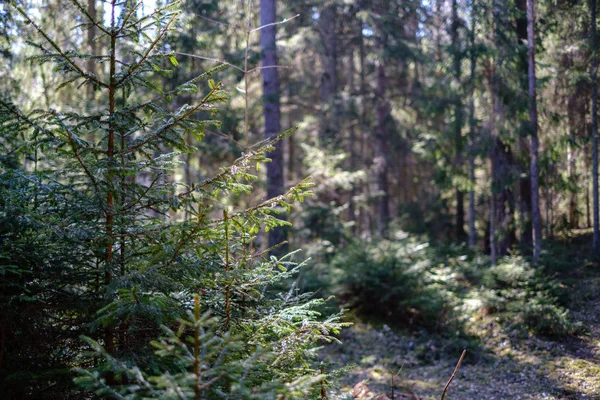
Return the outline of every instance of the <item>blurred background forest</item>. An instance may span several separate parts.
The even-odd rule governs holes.
[[[113,398],[226,398],[367,398],[384,393],[391,398],[430,398],[439,394],[463,348],[469,348],[470,379],[453,398],[593,398],[600,394],[595,347],[599,340],[600,322],[595,318],[599,251],[596,0],[558,0],[260,0],[107,1],[31,0],[0,4],[0,298],[0,375],[3,398],[88,398],[90,392]],[[184,356],[175,350],[184,329],[178,325],[206,328],[242,365],[211,358],[200,374],[199,347]],[[375,387],[372,392],[365,386],[344,397],[344,391],[365,378]],[[314,352],[312,346],[339,338],[345,343]],[[160,357],[172,357],[162,365],[147,348],[152,339]],[[488,384],[494,371],[506,379],[500,388]],[[242,383],[254,362],[260,365],[245,387]],[[409,377],[388,380],[402,365]],[[170,379],[188,368],[196,378]],[[218,322],[200,315],[200,309],[220,318]],[[200,330],[189,328],[200,347]],[[342,320],[356,323],[341,332]],[[354,372],[337,369],[355,364]],[[240,343],[223,335],[240,335]]]

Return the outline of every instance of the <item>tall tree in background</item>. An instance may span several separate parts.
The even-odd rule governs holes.
[[[323,73],[321,77],[320,95],[321,105],[323,108],[321,118],[321,125],[319,133],[321,144],[325,144],[333,139],[336,129],[339,129],[339,125],[336,121],[335,117],[337,113],[336,110],[335,99],[338,89],[337,69],[338,57],[338,48],[336,30],[336,5],[334,1],[334,4],[324,5],[319,17],[318,24],[318,29],[322,42],[322,48],[321,61],[323,65]]]
[[[531,185],[529,169],[529,145],[527,142],[527,138],[529,130],[529,124],[524,123],[520,120],[518,125],[519,133],[517,142],[519,147],[518,162],[519,174],[518,181],[519,207],[521,230],[520,240],[522,244],[526,244],[530,245],[532,240],[531,201]],[[517,0],[516,7],[518,12],[515,25],[518,52],[517,57],[517,64],[519,80],[516,90],[517,106],[520,110],[525,111],[528,106],[527,96],[528,90],[528,69],[527,46],[527,0]]]
[[[260,7],[262,66],[263,88],[263,106],[265,133],[266,139],[271,139],[279,135],[281,129],[280,118],[280,104],[278,62],[276,39],[276,0],[261,0]],[[275,146],[274,150],[266,155],[273,160],[267,166],[267,198],[273,198],[282,194],[284,185],[283,174],[283,152],[282,143],[278,142]],[[269,232],[269,247],[275,246],[286,240],[287,236],[286,231],[280,227]]]
[[[377,67],[377,81],[376,94],[377,108],[376,145],[376,154],[375,165],[377,173],[377,183],[380,196],[377,204],[378,228],[380,236],[385,237],[388,232],[390,216],[388,174],[388,166],[387,155],[388,151],[387,132],[386,126],[388,122],[390,111],[389,104],[386,98],[386,89],[387,83],[386,79],[385,68],[382,60]]]
[[[591,16],[591,31],[590,35],[592,56],[591,71],[592,97],[592,116],[593,160],[592,172],[593,190],[593,248],[596,256],[600,246],[600,217],[598,179],[598,132],[597,101],[598,97],[597,78],[597,73],[598,63],[597,59],[596,14],[596,0],[590,0]]]
[[[92,24],[89,28],[87,32],[87,38],[89,49],[89,54],[93,55],[97,55],[96,36],[96,26]],[[90,18],[96,20],[97,18],[96,4],[96,0],[88,0],[88,4],[87,11],[90,16]],[[96,60],[90,58],[87,63],[87,68],[90,73],[96,75]],[[88,100],[92,101],[94,98],[94,85],[87,85],[87,94]]]
[[[531,188],[532,214],[534,255],[534,263],[537,265],[542,248],[542,226],[541,215],[539,205],[539,184],[538,151],[539,144],[538,135],[538,124],[537,113],[536,90],[535,59],[534,25],[535,21],[535,7],[534,0],[527,0],[527,26],[528,48],[528,58],[529,64],[528,68],[531,132],[530,157],[530,170]]]
[[[461,75],[462,52],[459,39],[459,34],[460,20],[458,14],[458,7],[457,0],[452,0],[451,23],[450,29],[451,43],[451,49],[453,57],[453,67],[454,77],[456,81],[457,91],[454,95],[454,142],[455,152],[454,163],[459,175],[462,168],[463,146],[462,130],[463,122],[463,113]],[[456,240],[459,242],[465,239],[466,235],[464,227],[464,219],[465,215],[464,208],[464,192],[460,187],[456,187],[456,223],[455,230]]]
[[[503,139],[503,127],[506,116],[503,92],[506,86],[503,80],[503,70],[506,65],[508,54],[506,35],[510,26],[508,19],[508,4],[506,0],[493,0],[493,44],[498,49],[497,54],[490,67],[489,78],[489,89],[491,93],[490,136],[491,187],[490,222],[490,248],[491,264],[495,263],[497,258],[505,256],[515,240],[514,235],[514,195],[511,189],[512,176],[514,172],[514,162],[512,149],[508,142]]]
[[[475,223],[476,221],[475,186],[476,184],[475,171],[475,91],[476,86],[475,81],[476,64],[475,43],[476,16],[475,1],[471,1],[471,24],[469,32],[469,52],[470,64],[469,87],[470,91],[469,108],[469,180],[470,184],[469,195],[469,206],[468,210],[469,230],[468,245],[472,248],[476,248],[477,239],[477,235]]]

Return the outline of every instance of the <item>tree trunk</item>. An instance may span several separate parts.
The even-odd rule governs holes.
[[[549,181],[549,174],[547,170],[546,174],[545,183],[545,229],[546,239],[550,239],[550,201],[549,184],[548,179]]]
[[[379,235],[382,237],[387,237],[390,216],[389,205],[388,170],[387,155],[388,147],[386,137],[387,131],[386,127],[390,112],[390,108],[385,97],[385,90],[387,83],[384,66],[381,62],[377,67],[377,86],[376,90],[377,106],[376,115],[377,113],[376,142],[376,156],[375,163],[377,174],[378,189],[380,193],[377,210]]]
[[[97,46],[95,42],[96,34],[96,26],[92,24],[88,29],[87,36],[89,51],[89,55],[97,56]],[[91,18],[95,21],[97,20],[96,0],[88,0],[88,4],[87,11]],[[87,71],[91,74],[96,74],[96,61],[92,59],[88,59],[87,64]],[[87,86],[87,97],[91,104],[94,99],[94,88],[91,84]]]
[[[470,248],[475,248],[477,241],[477,236],[475,224],[476,215],[475,202],[475,141],[476,137],[475,128],[475,73],[476,69],[475,44],[475,27],[476,21],[475,16],[475,12],[472,8],[470,38],[470,78],[469,76],[470,88],[469,117],[469,178],[470,182],[468,215],[469,225],[469,234],[468,243]]]
[[[591,46],[592,56],[591,73],[592,95],[592,135],[593,139],[592,162],[592,177],[593,187],[592,191],[593,203],[593,245],[594,255],[597,255],[600,248],[600,216],[598,180],[598,126],[597,107],[598,91],[596,79],[597,79],[597,49],[596,26],[596,0],[590,0],[591,4]]]
[[[351,118],[348,129],[349,133],[347,145],[347,151],[349,159],[349,171],[355,171],[357,167],[357,156],[355,147],[356,137],[356,118]],[[356,210],[354,198],[357,192],[357,188],[354,184],[350,190],[348,202],[348,220],[352,225],[352,233],[356,235],[358,226],[357,221]],[[354,56],[354,51],[351,51],[349,55],[348,72],[348,92],[352,97],[355,92],[355,76],[356,72]],[[349,103],[350,109],[350,115],[354,117],[356,115],[355,110],[356,110],[354,100]],[[360,30],[358,33],[361,34]]]
[[[520,172],[518,182],[519,199],[520,229],[521,233],[520,242],[524,245],[531,245],[533,233],[531,204],[531,184],[528,161],[530,151],[526,136],[528,132],[520,132],[518,143],[519,143],[519,166]],[[527,42],[527,19],[526,15],[527,5],[527,0],[517,0],[517,8],[520,13],[516,20],[517,46],[526,46]],[[519,74],[522,78],[520,80],[522,91],[522,95],[526,97],[528,90],[528,62],[527,55],[524,51],[519,58],[518,64]]]
[[[325,144],[334,139],[335,134],[339,129],[335,116],[337,115],[336,110],[335,98],[338,89],[337,74],[337,48],[336,25],[336,4],[325,6],[319,16],[318,25],[323,44],[322,62],[324,70],[321,77],[320,96],[320,103],[323,108],[320,135],[321,144]]]
[[[508,44],[502,39],[502,33],[509,28],[507,15],[508,11],[506,0],[494,0],[494,41],[498,50],[498,55],[491,67],[490,78],[490,91],[492,99],[492,106],[490,122],[491,140],[490,156],[491,164],[491,198],[490,221],[490,251],[492,264],[500,257],[508,254],[508,250],[514,242],[514,196],[511,188],[513,183],[514,163],[511,147],[501,139],[501,122],[504,116],[504,107],[501,97],[501,69],[507,54],[506,48]]]
[[[461,67],[462,55],[460,47],[458,30],[460,23],[458,15],[457,0],[452,1],[451,41],[453,60],[454,77],[458,84],[459,89],[461,86]],[[461,93],[456,92],[454,104],[455,110],[454,133],[455,157],[455,167],[459,176],[462,167],[463,147],[462,129],[463,123],[463,112],[461,98]],[[464,193],[458,186],[456,189],[456,220],[455,233],[457,242],[463,241],[466,237],[466,233],[464,227]]]
[[[539,258],[542,248],[542,230],[541,215],[539,205],[539,181],[538,158],[538,126],[537,115],[536,92],[535,58],[534,27],[535,16],[534,9],[534,0],[527,0],[527,19],[528,55],[529,67],[528,65],[529,87],[530,113],[531,133],[530,158],[531,199],[532,207],[533,240],[534,248],[533,254],[534,260],[534,264],[538,264]]]
[[[491,244],[493,248],[496,257],[502,257],[508,254],[508,251],[515,242],[514,225],[514,195],[509,181],[513,171],[514,165],[513,156],[510,146],[496,136],[491,155],[492,173],[492,193],[493,211],[491,214],[494,238]]]
[[[280,134],[280,110],[279,77],[277,66],[278,61],[276,43],[276,5],[275,0],[261,0],[260,8],[261,36],[263,91],[263,109],[265,125],[265,139],[271,139]],[[284,185],[283,176],[283,154],[282,141],[275,144],[275,149],[266,155],[273,161],[267,164],[267,195],[269,199],[282,194]],[[285,230],[280,227],[269,231],[269,247],[272,247],[286,240],[287,235]],[[285,246],[276,253],[281,254],[286,251]]]
[[[577,156],[575,146],[569,142],[567,152],[567,164],[568,178],[571,185],[569,189],[568,214],[568,220],[569,228],[574,229],[579,228],[578,196]],[[575,130],[573,126],[570,126],[570,129]],[[575,139],[573,135],[571,139]]]

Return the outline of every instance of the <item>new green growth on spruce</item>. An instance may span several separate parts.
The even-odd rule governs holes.
[[[177,25],[177,1],[143,15],[140,2],[109,2],[108,15],[94,18],[78,0],[71,0],[84,21],[76,29],[97,29],[98,55],[64,47],[47,34],[25,8],[12,5],[36,35],[38,54],[32,61],[52,64],[65,81],[56,90],[94,89],[93,100],[49,109],[23,110],[7,99],[0,99],[0,131],[23,138],[16,143],[1,142],[16,159],[2,158],[2,203],[24,202],[19,210],[1,215],[8,221],[26,213],[29,260],[2,261],[11,249],[3,244],[1,262],[3,287],[10,283],[13,291],[1,293],[18,307],[38,304],[38,326],[50,329],[59,348],[57,365],[64,368],[77,367],[81,376],[75,380],[82,388],[110,398],[306,398],[319,395],[322,372],[310,366],[311,349],[320,341],[330,341],[341,326],[337,315],[323,320],[314,308],[323,302],[295,292],[272,295],[266,290],[275,283],[287,282],[300,266],[293,262],[293,254],[277,259],[252,246],[259,232],[287,224],[276,217],[278,211],[311,194],[309,181],[302,181],[283,194],[247,208],[224,205],[226,200],[252,191],[259,164],[269,161],[264,154],[294,130],[286,132],[257,149],[246,153],[214,177],[187,186],[176,180],[182,155],[194,152],[207,126],[219,126],[214,117],[219,103],[228,100],[222,84],[212,79],[224,66],[218,67],[171,89],[162,87],[162,78],[178,65],[166,38]],[[81,333],[93,350],[91,357],[85,356],[82,342],[74,339]],[[18,312],[0,316],[8,326],[17,325]],[[184,94],[193,101],[174,108],[173,100]],[[35,155],[35,168],[18,161]],[[56,276],[61,275],[60,288],[52,286]],[[95,64],[94,72],[85,69],[91,59]],[[30,229],[37,229],[39,240],[33,240]],[[191,132],[196,142],[185,141]],[[70,327],[64,332],[55,325]]]

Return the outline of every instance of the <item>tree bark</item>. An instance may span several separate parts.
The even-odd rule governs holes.
[[[462,54],[459,41],[459,27],[460,23],[458,15],[458,11],[457,0],[452,0],[451,29],[451,44],[453,56],[453,63],[454,75],[457,85],[458,91],[455,95],[454,107],[455,107],[454,135],[455,157],[455,168],[460,172],[463,162],[463,140],[462,136],[463,116],[463,107],[460,90],[461,86],[461,68]],[[466,233],[464,227],[464,193],[460,187],[456,187],[456,219],[455,234],[457,243],[463,241],[466,237]]]
[[[520,243],[526,245],[531,245],[533,233],[531,204],[531,185],[528,162],[530,150],[527,141],[527,132],[520,132],[518,143],[519,143],[519,149],[518,166],[520,170],[518,181],[520,225]],[[517,46],[527,46],[527,0],[517,0],[516,4],[519,14],[516,20],[516,24]],[[519,52],[520,55],[518,63],[519,75],[523,77],[520,80],[522,92],[518,92],[520,96],[527,96],[528,88],[528,61],[526,52]]]
[[[353,117],[348,128],[349,133],[347,145],[347,151],[349,159],[349,171],[355,171],[357,167],[357,156],[355,148],[356,136],[356,121]],[[348,219],[352,224],[352,233],[356,236],[358,226],[357,221],[356,210],[354,198],[357,192],[357,188],[354,184],[350,190],[348,202]],[[353,96],[355,92],[355,76],[356,72],[354,56],[354,51],[350,51],[348,67],[348,92]],[[355,105],[352,100],[349,105],[350,107],[350,115],[355,116]],[[359,29],[359,34],[361,34]]]
[[[490,131],[491,135],[490,146],[491,176],[490,236],[490,251],[492,266],[498,258],[508,254],[508,250],[514,242],[514,195],[511,189],[513,181],[514,169],[514,162],[510,146],[502,140],[500,127],[504,112],[504,107],[501,97],[502,84],[500,71],[507,56],[507,44],[502,38],[502,32],[510,28],[507,17],[508,11],[506,0],[494,0],[493,4],[494,34],[494,41],[498,50],[498,55],[491,67],[490,76],[490,91],[492,99],[492,106],[490,122]]]
[[[472,248],[476,248],[477,238],[477,234],[475,224],[476,215],[475,192],[475,186],[476,182],[475,173],[475,141],[476,137],[475,128],[475,74],[476,68],[475,45],[475,25],[476,23],[475,12],[472,8],[471,23],[471,28],[469,34],[470,38],[470,77],[469,75],[470,89],[469,116],[469,178],[470,182],[468,214],[469,226],[469,232],[468,245]]]
[[[276,4],[275,0],[261,0],[260,7],[261,37],[263,92],[263,110],[265,125],[265,139],[271,139],[279,135],[281,128],[279,81],[279,75],[276,67],[278,62],[276,42]],[[267,164],[267,195],[269,199],[282,194],[284,186],[283,173],[283,149],[281,141],[275,145],[274,150],[266,155],[273,161]],[[287,235],[286,230],[280,227],[269,231],[269,248],[286,241]],[[285,245],[278,249],[277,254],[283,254],[286,250]]]
[[[97,46],[95,41],[96,35],[96,26],[92,24],[88,29],[87,36],[88,46],[90,55],[97,56]],[[88,0],[88,4],[87,11],[91,18],[95,21],[97,20],[96,0]],[[96,74],[96,61],[92,59],[88,59],[87,64],[87,72],[94,75]],[[87,86],[87,97],[91,104],[94,99],[94,88],[91,84]]]
[[[388,169],[387,155],[388,147],[386,137],[387,131],[386,127],[388,119],[390,115],[390,108],[385,96],[385,90],[387,83],[384,66],[381,62],[377,67],[377,86],[376,90],[377,106],[376,115],[377,113],[376,142],[376,156],[375,163],[377,174],[378,189],[380,193],[377,210],[378,218],[378,228],[380,237],[386,237],[388,232],[390,215],[389,204]]]
[[[538,157],[538,149],[539,145],[536,94],[535,55],[534,31],[535,13],[535,7],[534,0],[527,0],[527,19],[528,55],[529,67],[528,65],[529,87],[530,113],[531,132],[530,145],[530,168],[531,190],[533,237],[534,252],[533,252],[534,264],[537,266],[542,248],[542,226],[540,209],[539,204],[539,180]]]
[[[320,135],[321,144],[325,144],[334,139],[335,133],[339,128],[335,116],[337,115],[336,111],[335,98],[338,90],[337,69],[337,48],[336,25],[336,3],[324,7],[319,16],[318,24],[319,32],[322,38],[323,46],[322,62],[324,70],[321,78],[320,95],[321,105],[323,108]]]
[[[592,54],[591,73],[592,95],[592,132],[593,142],[592,159],[592,177],[593,187],[592,191],[593,203],[593,245],[594,255],[597,255],[600,249],[600,216],[598,178],[598,132],[597,101],[598,97],[597,78],[597,70],[598,64],[597,60],[596,13],[596,0],[590,0],[591,4],[591,48]]]

